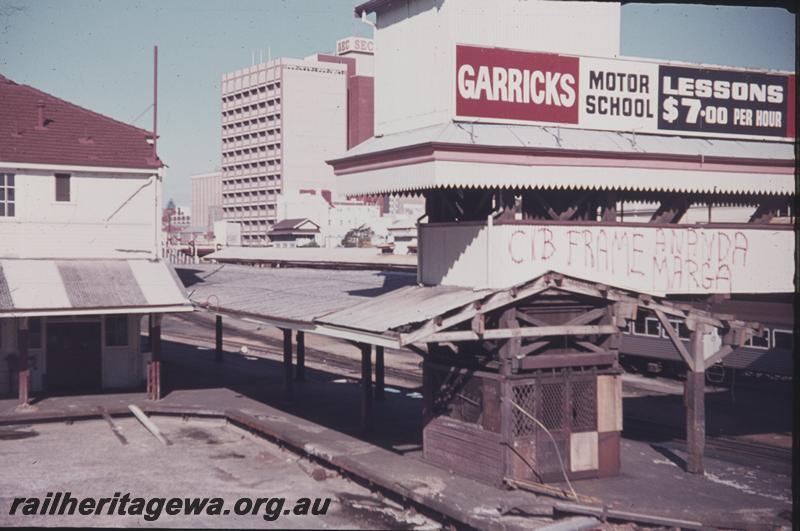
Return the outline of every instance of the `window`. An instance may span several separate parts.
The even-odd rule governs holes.
[[[645,320],[643,314],[640,312],[636,319],[633,323],[632,330],[633,334],[638,335],[645,335],[646,331],[645,324]]]
[[[674,330],[676,330],[679,338],[685,340],[691,340],[691,334],[688,328],[683,322],[675,320],[669,320]],[[665,338],[669,337],[665,329],[662,334]]]
[[[761,349],[770,349],[770,329],[764,329],[761,334],[754,333],[752,337],[745,342],[745,346],[752,348]]]
[[[15,174],[0,174],[0,217],[15,217]]]
[[[773,332],[773,348],[787,350],[793,352],[794,350],[794,341],[793,332],[790,330],[783,330],[775,329]]]
[[[42,348],[42,317],[36,318],[30,318],[28,323],[29,329],[29,347],[32,349],[38,349]]]
[[[105,345],[108,347],[121,347],[128,346],[128,316],[123,314],[124,315],[110,315],[105,317]]]
[[[59,202],[70,202],[70,174],[57,173],[55,176],[55,199]]]
[[[660,324],[656,318],[647,317],[645,321],[645,334],[649,336],[654,336],[661,337],[661,328]]]

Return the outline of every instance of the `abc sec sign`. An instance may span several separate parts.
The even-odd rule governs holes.
[[[570,127],[630,132],[771,139],[794,139],[795,105],[795,76],[736,70],[713,69],[614,59],[604,59],[463,45],[456,45],[455,114],[457,119],[513,123],[561,124]]]
[[[348,53],[374,54],[374,40],[363,38],[350,37],[337,41],[337,55],[342,55]]]

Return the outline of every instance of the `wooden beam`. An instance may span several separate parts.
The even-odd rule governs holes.
[[[520,368],[528,370],[548,368],[584,366],[612,365],[616,362],[617,356],[615,352],[609,351],[602,352],[580,353],[541,354],[527,357],[519,361]]]
[[[549,344],[551,341],[537,341],[521,347],[519,352],[518,357],[522,358],[539,349]]]
[[[606,350],[588,341],[576,341],[575,343],[580,346],[585,348],[593,352],[606,352]]]
[[[678,351],[690,370],[696,370],[693,358],[688,351],[672,325],[662,311],[658,310],[653,311],[663,327],[666,331],[673,345]]]
[[[619,329],[613,325],[583,325],[575,326],[562,325],[558,326],[550,326],[496,329],[486,330],[483,336],[479,336],[472,331],[459,331],[435,333],[427,338],[428,342],[461,341],[473,341],[481,339],[501,339],[529,337],[538,337],[572,335],[603,335],[616,333]]]
[[[424,358],[429,354],[426,351],[419,347],[413,344],[409,344],[404,347]]]
[[[480,313],[487,313],[506,305],[533,296],[549,289],[544,281],[538,281],[518,291],[512,288],[491,295],[484,301],[474,301],[462,307],[454,314],[446,317],[440,316],[429,320],[415,331],[400,335],[400,344],[404,346],[422,341],[429,342],[428,336],[468,320]]]

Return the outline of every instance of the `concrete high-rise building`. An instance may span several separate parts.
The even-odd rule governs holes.
[[[191,203],[192,221],[194,225],[204,227],[210,230],[215,222],[223,219],[222,210],[222,172],[219,171],[215,172],[199,174],[191,176]]]
[[[280,194],[308,189],[336,191],[333,170],[324,162],[372,135],[372,43],[371,39],[350,38],[337,42],[337,55],[317,54],[302,59],[280,58],[222,75],[222,206],[224,219],[239,222],[242,227],[242,244],[257,245],[268,243],[268,230],[278,219],[276,203]]]

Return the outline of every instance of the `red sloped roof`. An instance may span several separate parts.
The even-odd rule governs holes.
[[[152,136],[151,132],[123,123],[60,99],[26,85],[20,85],[0,75],[0,161],[42,164],[54,164],[143,169],[153,169],[164,166],[147,140]],[[39,113],[41,108],[44,127],[40,127]]]

